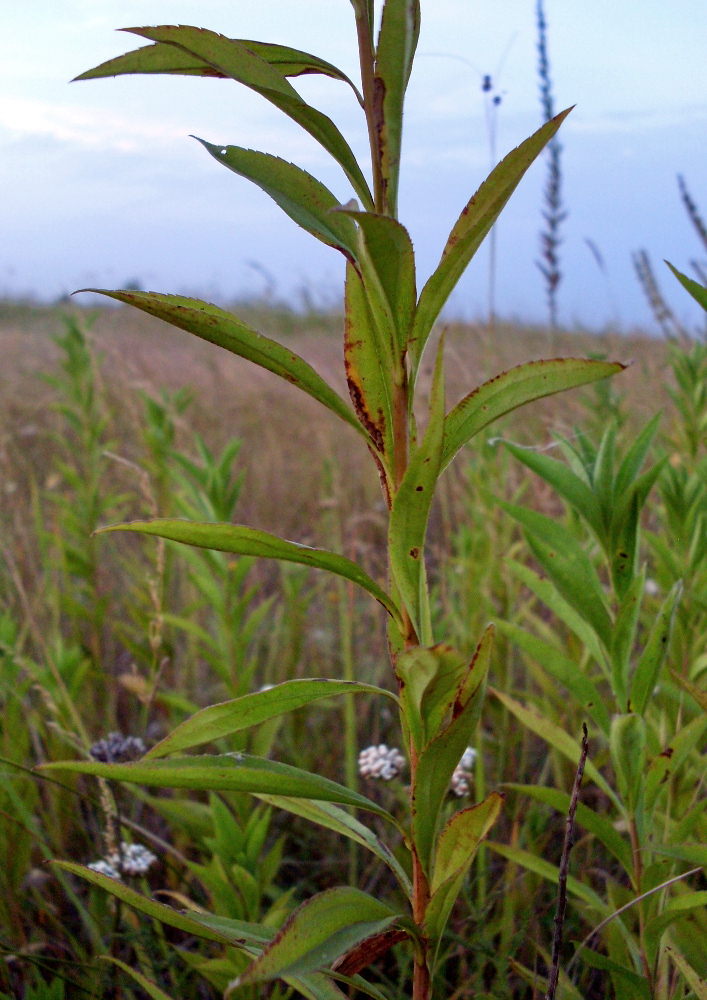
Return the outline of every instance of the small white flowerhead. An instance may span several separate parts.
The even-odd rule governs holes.
[[[87,867],[97,872],[106,876],[120,881],[121,877],[119,871],[108,861],[104,859],[100,859],[96,861],[89,863]]]
[[[402,753],[396,748],[388,748],[384,743],[377,746],[369,747],[361,751],[358,758],[359,773],[363,776],[379,780],[389,781],[398,776],[404,767],[406,762]]]
[[[453,794],[460,798],[469,795],[471,774],[474,762],[478,754],[474,748],[467,747],[459,763],[453,773],[450,782],[450,789]]]
[[[114,852],[107,856],[107,862],[113,867],[126,875],[135,876],[145,874],[157,860],[156,855],[142,845],[132,843],[122,842],[120,852]]]

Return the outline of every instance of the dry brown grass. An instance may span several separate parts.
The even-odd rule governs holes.
[[[334,458],[345,487],[345,520],[380,507],[377,479],[358,437],[317,404],[275,376],[194,337],[128,307],[96,310],[93,337],[102,360],[101,369],[121,440],[128,450],[141,418],[137,389],[152,395],[189,385],[196,399],[188,421],[216,449],[234,434],[243,440],[241,463],[247,475],[240,510],[242,521],[303,541],[310,541],[320,519],[319,502],[323,457]],[[663,342],[649,337],[559,332],[551,340],[546,330],[536,327],[501,324],[491,344],[482,325],[456,323],[448,325],[448,398],[451,403],[481,381],[521,362],[556,355],[580,356],[596,351],[633,365],[619,378],[632,418],[639,422],[669,402],[665,386],[666,356]],[[59,355],[50,335],[60,331],[61,309],[88,317],[92,312],[72,305],[53,308],[9,305],[0,308],[0,345],[3,374],[0,407],[6,474],[22,478],[21,469],[7,470],[9,451],[21,465],[41,471],[44,434],[52,419],[49,408],[53,391],[41,381],[41,374],[53,368]],[[283,338],[345,396],[340,338],[341,317],[334,315],[308,317],[266,308],[244,307],[239,314],[268,335]],[[509,433],[522,441],[545,441],[551,428],[568,431],[583,415],[580,390],[528,406],[515,415]]]

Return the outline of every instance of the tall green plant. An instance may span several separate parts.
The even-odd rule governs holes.
[[[78,761],[50,766],[154,786],[246,791],[352,839],[387,864],[398,883],[401,903],[392,907],[353,887],[331,888],[303,902],[276,936],[268,926],[195,912],[183,915],[78,864],[61,864],[151,916],[251,957],[247,969],[234,966],[232,987],[281,979],[307,997],[330,1000],[344,996],[335,981],[353,984],[373,997],[381,994],[358,974],[395,942],[407,940],[414,957],[412,996],[417,1000],[430,998],[437,950],[446,923],[476,851],[501,809],[501,796],[494,791],[476,806],[456,811],[441,829],[440,817],[451,776],[476,732],[494,632],[489,625],[470,660],[433,636],[424,554],[428,518],[439,477],[461,448],[498,417],[530,401],[611,375],[623,366],[596,360],[556,359],[519,366],[470,391],[448,412],[445,401],[444,338],[439,339],[424,433],[416,427],[415,395],[423,354],[448,297],[531,163],[556,133],[567,112],[553,118],[500,162],[463,209],[452,229],[438,265],[418,295],[412,242],[397,215],[404,99],[419,33],[420,0],[384,0],[377,33],[374,0],[353,0],[361,76],[360,90],[342,71],[318,57],[283,45],[235,39],[185,25],[127,29],[153,43],[108,62],[78,77],[86,80],[129,73],[165,73],[222,77],[240,82],[271,102],[319,142],[341,168],[354,197],[345,202],[305,170],[272,154],[199,140],[213,159],[265,190],[294,222],[346,258],[344,362],[353,409],[301,358],[222,309],[191,298],[128,290],[103,292],[226,349],[282,377],[324,405],[359,434],[378,470],[388,511],[388,581],[381,583],[343,555],[294,543],[250,527],[165,519],[119,525],[107,530],[135,531],[244,556],[272,558],[322,569],[357,584],[379,602],[388,616],[390,656],[398,694],[353,681],[295,680],[200,711],[135,763],[125,765]],[[378,803],[331,780],[273,761],[244,754],[192,756],[183,753],[325,697],[355,693],[387,698],[398,708],[410,769],[408,820],[402,824]],[[311,72],[350,85],[362,109],[370,140],[370,181],[335,123],[303,100],[289,79]],[[394,845],[402,837],[401,857],[343,805],[381,818]]]

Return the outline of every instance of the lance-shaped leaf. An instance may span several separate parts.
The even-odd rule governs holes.
[[[243,791],[253,794],[283,795],[338,803],[370,811],[387,819],[397,826],[396,822],[386,810],[364,796],[331,780],[285,764],[241,753],[213,756],[205,755],[181,757],[123,764],[108,764],[92,761],[64,761],[41,765],[42,772],[58,770],[93,775],[104,778],[155,787],[201,790]]]
[[[706,713],[707,711],[707,692],[700,688],[691,681],[671,669],[670,673],[673,681],[685,690]]]
[[[370,441],[369,434],[361,425],[347,404],[308,363],[288,348],[256,331],[232,314],[216,306],[197,299],[153,292],[115,291],[86,287],[83,291],[98,293],[132,306],[203,339],[253,363],[283,378],[324,405]]]
[[[444,369],[443,365],[444,337],[441,337],[438,349],[430,402],[430,419],[424,438],[412,456],[393,501],[389,526],[389,549],[391,572],[421,644],[431,643],[432,635],[426,635],[426,591],[424,561],[424,547],[429,514],[439,474],[444,430]]]
[[[580,513],[580,514],[600,541],[603,535],[601,513],[596,497],[590,487],[564,463],[532,448],[518,446],[504,440],[503,445],[519,460],[553,487],[558,494]]]
[[[438,644],[432,647],[414,647],[400,653],[396,658],[395,670],[400,686],[400,691],[405,721],[418,754],[437,735],[455,701],[460,684],[467,674],[469,666],[465,658],[448,644]]]
[[[473,737],[481,711],[495,629],[489,625],[457,690],[450,721],[444,730],[427,745],[420,755],[418,760],[412,808],[412,818],[415,844],[422,864],[428,871],[431,864],[431,854],[440,808],[449,788],[449,783],[452,775]]]
[[[608,735],[610,724],[609,712],[595,684],[586,676],[575,662],[556,646],[528,632],[514,624],[502,620],[498,622],[498,629],[526,653],[548,674],[568,690],[582,708],[604,733]]]
[[[344,556],[282,539],[263,531],[239,525],[209,522],[203,523],[177,519],[157,519],[150,521],[137,521],[114,525],[99,529],[100,533],[118,531],[134,531],[196,546],[243,555],[256,556],[297,563],[326,571],[350,580],[364,589],[379,601],[397,623],[401,624],[400,612],[392,600],[379,585],[355,563]]]
[[[377,46],[374,74],[374,102],[375,130],[380,158],[386,210],[393,216],[397,214],[397,203],[403,116],[403,104],[420,30],[420,0],[385,0]]]
[[[703,309],[707,310],[707,289],[702,285],[692,279],[675,268],[670,262],[666,261],[666,263],[676,277],[693,298],[701,305]]]
[[[327,967],[363,940],[388,928],[399,917],[389,907],[360,890],[349,887],[338,887],[318,894],[298,907],[266,949],[232,986],[268,981],[287,975],[300,975]]]
[[[508,695],[491,687],[488,691],[495,697],[527,728],[543,739],[569,760],[576,767],[580,759],[581,749],[580,743],[558,725],[547,718],[527,708]],[[620,812],[624,812],[621,801],[591,759],[586,761],[585,773],[612,801]]]
[[[559,868],[542,858],[528,851],[488,841],[488,846],[495,852],[506,858],[513,863],[532,871],[556,885],[559,880]],[[611,915],[611,910],[600,896],[592,889],[576,878],[570,875],[567,879],[567,887],[570,894],[580,900],[604,918]],[[627,929],[621,925],[624,935]],[[616,918],[619,923],[621,918]]]
[[[344,207],[338,211],[354,220],[359,225],[358,262],[372,316],[377,324],[379,339],[385,341],[392,363],[398,371],[402,371],[403,358],[407,345],[407,337],[416,301],[415,265],[413,248],[408,231],[397,220],[381,215],[351,210]]]
[[[200,57],[169,43],[157,42],[109,60],[75,78],[72,82],[131,74],[153,74],[186,75],[229,79],[228,75],[213,66]],[[346,83],[352,88],[360,103],[362,99],[358,90],[348,76],[332,64],[312,54],[288,46],[245,39],[230,39],[259,56],[285,76],[292,77],[307,74],[321,74]]]
[[[575,635],[586,647],[607,678],[610,674],[605,652],[594,630],[560,594],[551,580],[541,577],[529,567],[513,559],[506,559],[506,567],[532,591]]]
[[[527,403],[575,387],[603,379],[624,369],[624,364],[585,359],[562,358],[531,362],[511,369],[482,384],[466,396],[451,410],[446,419],[442,469],[446,468],[462,446],[493,421]]]
[[[413,327],[410,350],[413,372],[417,370],[426,343],[435,321],[448,298],[481,243],[490,230],[526,171],[558,129],[571,109],[567,109],[545,124],[533,135],[504,158],[494,169],[465,207],[451,232],[437,268],[428,280],[421,293]]]
[[[351,149],[339,130],[330,118],[305,103],[278,66],[241,42],[208,30],[185,25],[162,25],[164,26],[128,28],[124,30],[156,42],[170,45],[187,54],[202,60],[220,74],[243,84],[267,99],[296,122],[323,146],[341,166],[357,194],[367,209],[373,209],[373,202],[367,183]],[[100,72],[101,66],[80,77],[85,79],[92,75],[116,75]],[[134,61],[140,53],[129,53]]]
[[[426,912],[424,928],[426,935],[435,941],[440,938],[480,843],[487,835],[499,815],[503,802],[503,796],[493,791],[482,803],[455,813],[443,829],[437,844],[431,886],[431,898]]]
[[[707,982],[690,964],[678,949],[672,943],[666,946],[666,952],[684,977],[688,986],[694,993],[696,1000],[707,1000]],[[707,294],[705,298],[706,303],[704,308],[707,308]]]
[[[576,815],[577,823],[598,839],[614,856],[620,863],[631,880],[634,878],[632,853],[629,842],[621,836],[609,819],[578,801]],[[542,786],[505,783],[503,787],[531,797],[540,802],[550,805],[565,817],[569,813],[570,795],[557,789]]]
[[[377,461],[386,496],[390,498],[394,486],[392,465],[393,453],[393,441],[392,437],[393,413],[392,356],[389,364],[373,323],[361,277],[351,263],[347,263],[345,293],[345,327],[344,358],[349,392],[359,421],[369,439],[373,453]]]
[[[185,750],[255,726],[265,721],[325,698],[348,693],[368,692],[387,696],[397,703],[397,698],[389,692],[375,686],[347,681],[323,679],[301,679],[287,681],[264,691],[255,692],[227,702],[206,707],[185,721],[144,755],[143,760],[155,759],[171,753]]]
[[[114,964],[137,982],[152,1000],[175,1000],[172,997],[136,969],[132,968],[124,962],[111,956],[105,955],[99,956],[99,958]]]
[[[675,612],[682,593],[682,581],[677,581],[665,599],[649,633],[644,649],[634,671],[631,683],[629,702],[631,710],[639,714],[644,713],[657,683],[661,668],[665,660],[672,632]]]
[[[339,204],[339,200],[320,182],[310,174],[296,165],[273,155],[236,146],[226,146],[214,144],[198,139],[211,155],[230,170],[252,181],[270,196],[291,219],[322,242],[339,250],[351,261],[356,261],[356,227],[342,213],[330,211]]]
[[[412,890],[409,878],[396,857],[384,843],[367,827],[348,812],[332,803],[280,796],[259,794],[255,796],[262,801],[334,831],[366,848],[386,864],[395,875],[406,896],[411,897]]]
[[[612,621],[606,605],[606,598],[594,566],[572,533],[561,524],[542,514],[499,500],[498,504],[521,524],[531,550],[561,594],[595,631],[608,650],[611,643]]]
[[[105,890],[139,911],[164,924],[199,938],[220,944],[242,948],[252,953],[258,953],[275,935],[271,928],[247,922],[221,918],[217,929],[213,926],[207,926],[199,919],[200,915],[183,913],[139,893],[122,882],[82,865],[63,861],[53,861],[52,864],[61,869],[81,877],[96,886]]]

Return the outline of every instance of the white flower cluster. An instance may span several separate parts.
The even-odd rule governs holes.
[[[90,863],[87,867],[109,877],[120,880],[122,874],[131,876],[144,875],[157,860],[156,855],[142,845],[133,843],[121,842],[120,852],[112,852],[103,859]]]
[[[358,758],[359,773],[364,776],[385,781],[389,781],[398,776],[404,767],[406,762],[402,753],[396,748],[388,748],[384,743],[377,746],[371,746],[361,751]]]
[[[89,863],[87,867],[101,874],[114,879],[121,880],[121,875],[106,859],[100,859],[96,861]]]
[[[469,793],[471,773],[473,768],[474,762],[477,756],[477,751],[468,746],[453,773],[450,784],[451,790],[454,795],[460,798],[465,796]]]

